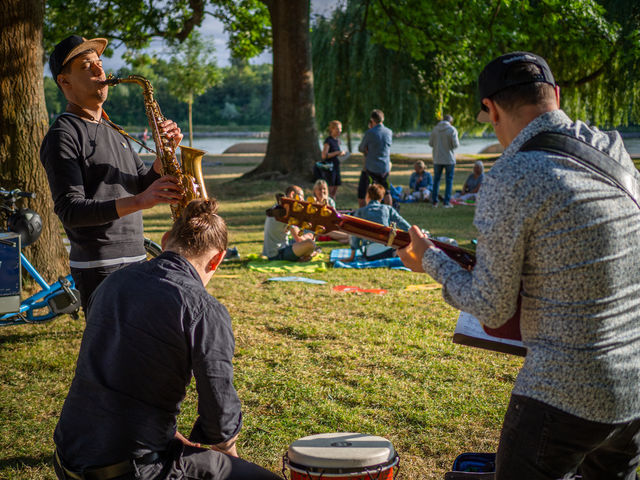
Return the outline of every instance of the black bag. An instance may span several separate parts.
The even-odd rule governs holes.
[[[496,453],[482,453],[468,452],[460,454],[455,460],[452,467],[452,471],[445,473],[444,480],[494,480],[495,474],[495,465]]]

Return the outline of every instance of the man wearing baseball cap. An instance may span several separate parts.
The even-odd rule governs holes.
[[[71,244],[70,259],[71,273],[80,292],[85,313],[91,293],[109,273],[131,263],[146,260],[143,242],[142,210],[163,203],[173,202],[181,197],[174,177],[160,176],[161,166],[159,157],[150,169],[145,167],[130,143],[105,116],[102,107],[108,95],[108,88],[104,82],[106,78],[100,57],[108,42],[103,38],[86,39],[73,34],[60,42],[50,56],[49,65],[54,79],[68,101],[66,111],[56,119],[43,141],[40,152],[41,160],[46,170],[54,202],[54,210],[61,220]],[[174,121],[167,120],[159,126],[166,136],[177,145],[183,137]]]
[[[520,333],[528,353],[514,386],[503,425],[497,456],[496,480],[573,478],[577,471],[585,479],[635,479],[640,453],[640,190],[638,174],[617,132],[602,132],[582,122],[572,120],[559,108],[560,91],[545,59],[528,52],[513,52],[494,59],[481,72],[478,85],[481,109],[477,120],[491,123],[505,151],[486,176],[478,195],[474,223],[478,231],[477,262],[472,272],[463,269],[430,242],[414,225],[410,231],[412,243],[399,253],[406,266],[428,273],[443,285],[443,296],[449,304],[474,315],[485,327],[501,328],[514,314],[521,300]]]

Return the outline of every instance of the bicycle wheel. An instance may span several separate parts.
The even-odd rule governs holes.
[[[161,254],[162,250],[161,246],[154,242],[150,239],[144,237],[144,247],[147,254],[147,259],[155,258]]]

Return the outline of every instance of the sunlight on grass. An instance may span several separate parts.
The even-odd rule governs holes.
[[[227,181],[240,175],[247,166],[207,167],[207,191],[220,200],[220,212],[229,225],[231,246],[237,246],[242,259],[225,262],[207,288],[230,310],[236,337],[235,384],[243,403],[245,424],[239,442],[240,455],[279,473],[282,457],[290,443],[303,436],[330,431],[352,431],[384,436],[393,443],[400,456],[402,479],[441,479],[457,455],[465,451],[495,451],[502,418],[521,358],[452,344],[451,339],[458,312],[443,302],[440,289],[405,291],[406,286],[434,282],[426,275],[394,270],[332,270],[306,276],[327,281],[326,285],[265,281],[272,275],[253,272],[246,268],[246,254],[261,252],[264,211],[274,203],[274,195],[287,184],[270,181]],[[55,479],[51,463],[53,429],[73,375],[84,322],[64,317],[48,324],[7,327],[0,331],[0,416],[0,479]],[[454,237],[464,246],[471,246],[473,208],[433,209],[429,204],[404,204],[399,211],[406,219],[431,231],[432,235]],[[157,242],[170,225],[169,208],[161,205],[145,213],[145,233]],[[353,161],[345,165],[344,184],[338,192],[338,205],[356,206],[355,188],[361,165]],[[196,391],[192,384],[178,421],[180,429],[187,434],[196,417]],[[332,291],[335,284],[388,289],[387,295],[354,294]],[[411,163],[394,163],[393,183],[407,184]],[[460,188],[474,161],[470,160],[458,167],[454,187]]]

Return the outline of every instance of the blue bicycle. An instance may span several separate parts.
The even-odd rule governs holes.
[[[0,210],[6,221],[6,231],[0,234],[0,326],[47,322],[62,314],[70,314],[76,319],[81,306],[80,295],[70,274],[66,276],[60,276],[57,282],[49,284],[29,261],[20,250],[36,241],[42,231],[42,222],[40,217],[35,211],[25,208],[16,208],[16,202],[23,198],[35,198],[35,193],[21,191],[17,189],[11,190],[0,189]],[[24,300],[20,300],[21,284],[21,266],[39,286],[40,290]]]

